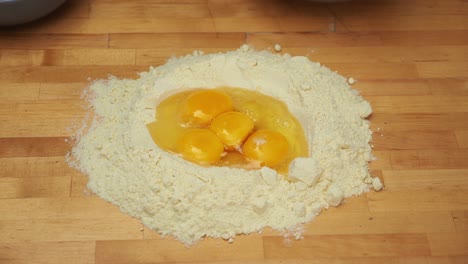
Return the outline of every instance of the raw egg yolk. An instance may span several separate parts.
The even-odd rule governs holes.
[[[254,127],[254,123],[252,119],[244,113],[239,112],[229,111],[221,114],[213,119],[210,125],[210,129],[216,133],[217,135],[226,146],[228,150],[234,150],[239,147],[242,143],[252,131]]]
[[[258,130],[249,136],[245,142],[242,148],[243,154],[247,157],[252,160],[257,161],[263,166],[273,167],[281,163],[288,154],[289,150],[289,145],[287,139],[280,133],[276,131],[272,130]]]
[[[186,159],[193,162],[203,165],[207,165],[212,164],[218,162],[221,158],[224,151],[224,146],[222,142],[214,132],[208,129],[188,129],[182,136],[179,140],[177,148],[179,153]]]
[[[201,90],[193,93],[188,96],[183,107],[182,118],[183,124],[193,127],[206,127],[210,123],[213,118],[222,113],[233,110],[233,104],[230,97],[222,92],[218,91],[210,90]]]

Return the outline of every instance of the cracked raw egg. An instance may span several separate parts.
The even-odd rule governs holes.
[[[212,164],[218,162],[221,158],[224,151],[224,147],[223,143],[216,134],[212,131],[208,129],[202,129],[190,129],[185,132],[181,137],[178,142],[178,151],[185,159],[201,164]]]
[[[286,105],[277,99],[267,95],[251,90],[227,87],[211,89],[195,89],[183,91],[172,95],[162,100],[156,107],[154,122],[147,124],[148,129],[153,140],[159,147],[167,151],[180,156],[189,161],[205,166],[225,166],[248,169],[257,169],[264,165],[270,167],[285,175],[290,163],[295,157],[308,157],[308,146],[302,126],[299,122],[289,111]]]
[[[243,113],[234,111],[230,111],[221,114],[213,119],[210,125],[210,129],[216,133],[216,134],[226,146],[230,150],[234,150],[240,147],[240,146],[251,132],[253,131],[254,127],[254,123],[250,117]]]
[[[258,130],[248,137],[243,146],[242,151],[245,156],[254,161],[260,162],[260,165],[264,166],[273,167],[277,165],[283,161],[288,154],[289,150],[289,145],[287,139],[280,133],[276,131],[272,130]]]
[[[233,110],[233,105],[231,100],[229,96],[224,93],[220,91],[214,90],[201,90],[193,93],[189,95],[183,105],[182,119],[184,124],[189,126],[196,127],[201,127],[209,125],[212,119],[222,113]]]

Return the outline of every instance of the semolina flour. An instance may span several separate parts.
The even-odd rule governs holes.
[[[382,188],[380,181],[369,174],[368,163],[372,158],[370,145],[371,133],[367,118],[372,112],[370,104],[349,87],[346,79],[306,57],[274,54],[267,51],[256,51],[244,45],[239,49],[231,52],[205,55],[198,52],[178,58],[172,58],[166,64],[143,73],[136,80],[111,78],[94,82],[89,89],[89,99],[95,118],[85,134],[80,135],[69,159],[70,164],[89,176],[88,188],[102,198],[120,207],[123,212],[141,220],[143,224],[163,235],[173,236],[188,246],[205,237],[222,238],[231,241],[238,234],[246,234],[260,231],[267,226],[282,231],[290,230],[299,239],[301,235],[299,226],[310,221],[324,208],[338,205],[347,197],[361,194],[373,187],[377,190]],[[225,167],[202,167],[162,150],[154,144],[145,125],[155,119],[154,108],[162,98],[183,88],[212,88],[220,86],[229,86],[255,90],[282,100],[303,125],[309,144],[310,158],[296,158],[290,165],[289,176],[292,182],[286,180],[272,169],[265,167],[259,170],[248,170]]]

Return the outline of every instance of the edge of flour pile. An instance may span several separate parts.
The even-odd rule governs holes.
[[[362,194],[372,187],[377,190],[381,188],[380,180],[371,177],[367,163],[373,159],[370,148],[371,134],[367,118],[372,112],[370,105],[351,88],[344,77],[305,57],[286,54],[273,54],[268,51],[257,51],[244,44],[238,50],[222,53],[206,54],[196,51],[192,54],[169,59],[167,63],[158,67],[150,67],[149,71],[140,73],[138,79],[120,79],[111,76],[106,80],[95,80],[83,94],[89,102],[95,116],[91,124],[83,127],[75,134],[76,145],[67,156],[67,162],[88,176],[88,188],[103,199],[117,206],[124,212],[140,220],[149,228],[164,236],[171,235],[188,246],[206,237],[221,238],[231,242],[236,235],[260,232],[266,227],[281,231],[286,236],[292,235],[295,239],[300,239],[303,232],[301,225],[310,221],[324,208],[341,204],[344,198]],[[297,158],[290,166],[292,182],[286,181],[273,170],[265,167],[257,171],[248,171],[232,168],[203,168],[162,150],[153,143],[144,125],[154,119],[154,107],[164,96],[178,88],[214,87],[224,85],[257,90],[284,101],[307,130],[307,138],[312,151],[310,158]],[[272,89],[265,87],[286,87]],[[205,72],[200,67],[208,67]],[[223,207],[233,210],[223,211]]]

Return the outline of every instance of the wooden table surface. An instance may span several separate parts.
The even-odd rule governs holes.
[[[468,2],[461,0],[407,0],[359,1],[337,4],[315,4],[303,1],[234,0],[175,0],[134,1],[124,0],[70,0],[52,15],[34,23],[0,30],[0,263],[272,263],[422,263],[427,264],[468,263]],[[278,233],[269,231],[261,235],[239,236],[232,245],[220,240],[207,239],[188,249],[170,237],[164,239],[97,197],[84,193],[87,177],[66,166],[65,155],[71,149],[66,140],[86,113],[79,95],[92,78],[104,78],[110,74],[132,78],[152,65],[162,65],[168,57],[198,50],[214,52],[236,49],[245,42],[259,49],[272,48],[275,43],[281,44],[284,52],[306,56],[358,81],[354,86],[373,106],[372,122],[374,153],[378,159],[370,165],[373,174],[385,182],[385,190],[349,199],[341,206],[324,212],[306,227],[304,239],[287,244]]]

